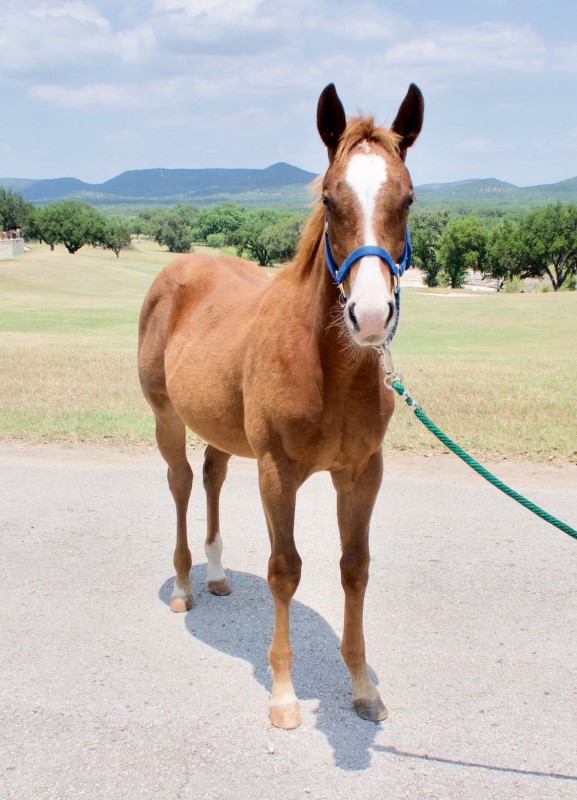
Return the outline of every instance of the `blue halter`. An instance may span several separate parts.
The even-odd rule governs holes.
[[[386,263],[394,279],[395,286],[394,293],[397,316],[394,326],[385,344],[389,344],[395,335],[400,313],[400,278],[411,265],[412,250],[410,232],[407,225],[404,246],[398,265],[386,249],[375,245],[365,245],[354,250],[343,262],[339,268],[332,255],[328,234],[327,224],[325,226],[325,255],[327,267],[334,281],[340,288],[342,298],[346,301],[341,285],[354,263],[366,256],[376,256]]]

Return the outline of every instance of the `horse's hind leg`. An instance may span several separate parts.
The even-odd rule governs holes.
[[[156,438],[159,449],[168,466],[168,483],[176,505],[177,527],[176,545],[174,553],[174,565],[176,572],[176,579],[170,602],[170,609],[175,612],[184,612],[192,607],[192,591],[190,579],[190,572],[192,561],[187,539],[187,510],[192,487],[193,474],[186,455],[186,427],[171,405],[165,403],[161,409],[155,408],[156,424]]]
[[[203,470],[203,482],[206,493],[207,503],[207,537],[205,543],[205,551],[207,558],[207,582],[209,590],[216,595],[228,595],[232,589],[223,569],[221,560],[222,552],[222,542],[220,533],[219,510],[219,501],[221,489],[227,474],[227,468],[230,455],[208,444],[206,449]]]

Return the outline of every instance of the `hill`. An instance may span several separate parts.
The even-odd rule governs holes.
[[[577,177],[557,183],[526,187],[521,187],[494,179],[474,179],[456,182],[439,184],[426,184],[415,188],[420,206],[464,206],[521,207],[519,208],[558,202],[556,201],[577,203]]]
[[[306,205],[310,200],[307,187],[316,176],[312,173],[284,163],[277,163],[265,169],[154,169],[127,171],[101,184],[89,184],[74,178],[64,178],[35,181],[18,189],[27,200],[41,205],[66,198],[82,199],[96,205],[105,204],[174,204],[183,202],[203,205],[226,200],[233,200],[246,205]]]
[[[83,199],[95,205],[128,206],[174,205],[180,203],[207,205],[228,200],[247,206],[294,208],[305,208],[311,201],[309,185],[316,175],[286,163],[278,163],[264,169],[152,169],[127,171],[101,184],[90,184],[71,177],[45,180],[21,179],[0,179],[0,185],[18,191],[27,199],[37,204],[45,204],[67,198]],[[556,183],[522,187],[495,179],[473,179],[448,183],[425,184],[415,187],[420,207],[472,209],[481,206],[514,209],[546,204],[558,201],[577,203],[577,177]]]
[[[25,189],[37,181],[33,179],[9,178],[0,178],[0,186],[20,193]]]

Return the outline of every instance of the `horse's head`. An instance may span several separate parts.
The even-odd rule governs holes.
[[[331,83],[322,93],[318,101],[317,120],[319,133],[328,150],[330,164],[323,181],[322,196],[326,217],[327,262],[334,275],[336,269],[345,299],[343,310],[345,323],[354,341],[361,346],[381,344],[386,341],[396,322],[396,311],[394,297],[397,266],[407,254],[406,242],[409,208],[413,201],[413,186],[405,162],[406,151],[416,139],[422,126],[424,104],[420,90],[412,83],[389,131],[375,126],[373,118],[361,117],[353,118],[347,123],[343,107],[334,87]]]

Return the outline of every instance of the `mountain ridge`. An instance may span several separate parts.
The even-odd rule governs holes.
[[[170,169],[162,168],[125,171],[102,183],[97,184],[85,182],[73,177],[46,179],[0,178],[0,185],[19,192],[29,201],[41,205],[65,199],[83,199],[95,205],[173,205],[177,203],[190,203],[208,205],[228,200],[251,206],[306,207],[312,200],[310,185],[317,175],[284,162],[279,162],[263,169],[237,168]],[[415,189],[420,206],[466,205],[521,206],[544,204],[557,201],[577,202],[577,177],[553,183],[522,187],[494,178],[474,178],[451,182],[422,184]]]

